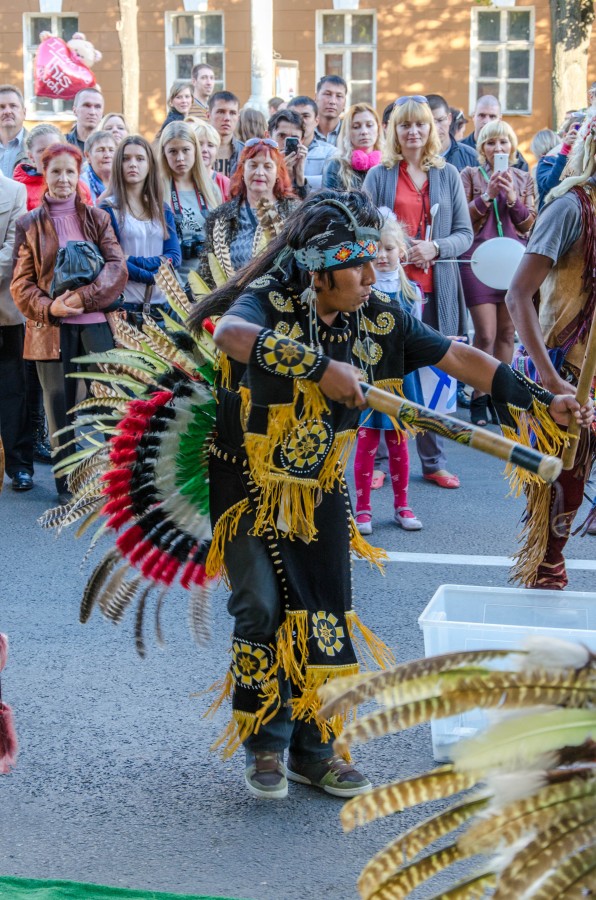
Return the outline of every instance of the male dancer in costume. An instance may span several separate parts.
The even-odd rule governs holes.
[[[439,335],[372,289],[381,220],[377,210],[363,193],[321,191],[307,200],[260,257],[199,305],[188,320],[191,330],[200,330],[206,317],[220,317],[213,337],[222,354],[218,383],[216,435],[210,451],[210,505],[214,536],[207,569],[213,573],[223,568],[232,590],[228,608],[235,621],[231,667],[221,696],[232,695],[233,720],[219,743],[231,754],[242,742],[246,752],[245,784],[253,795],[264,798],[285,798],[288,778],[347,798],[371,789],[368,779],[345,760],[334,755],[331,740],[342,728],[341,717],[323,721],[319,715],[318,687],[328,678],[355,673],[358,667],[353,645],[366,651],[382,666],[391,659],[387,649],[359,620],[352,606],[350,550],[375,561],[381,556],[362,539],[355,526],[343,474],[364,401],[362,380],[398,392],[404,375],[421,366],[434,365],[491,396],[505,423],[530,413],[555,429],[551,416],[564,426],[574,414],[583,426],[592,422],[593,409],[581,408],[573,396],[554,396],[485,354]],[[283,752],[290,749],[286,769]]]
[[[585,353],[587,339],[596,305],[596,123],[596,117],[587,126],[585,137],[577,139],[570,165],[572,174],[551,192],[535,226],[507,296],[507,304],[523,345],[512,365],[555,393],[570,392],[574,394]],[[515,577],[527,586],[563,590],[568,582],[563,552],[576,514],[582,502],[584,491],[596,453],[596,432],[581,432],[574,468],[563,472],[553,488],[537,482],[526,484],[527,506],[526,543],[518,555]],[[586,524],[589,534],[596,534],[596,510],[594,506]],[[537,312],[533,299],[540,289],[540,304]]]

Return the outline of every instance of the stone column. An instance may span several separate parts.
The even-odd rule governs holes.
[[[273,93],[273,4],[272,0],[251,0],[251,94],[246,105],[253,108],[258,109],[268,116],[268,108],[267,103]]]

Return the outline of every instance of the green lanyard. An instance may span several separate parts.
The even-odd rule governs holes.
[[[498,199],[494,198],[493,203],[497,226],[498,236],[503,237],[503,232],[502,223],[499,214],[497,204],[497,200]],[[481,165],[480,170],[487,183],[490,179],[484,168]]]

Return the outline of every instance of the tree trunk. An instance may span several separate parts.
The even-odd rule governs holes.
[[[594,0],[550,0],[551,24],[551,38],[553,73],[552,77],[553,95],[553,127],[558,129],[564,121],[566,112],[571,109],[583,109],[586,105],[588,54],[594,16]]]
[[[120,19],[117,25],[117,29],[121,47],[122,71],[122,111],[126,121],[132,133],[138,133],[140,67],[137,19],[138,15],[137,0],[119,0]]]

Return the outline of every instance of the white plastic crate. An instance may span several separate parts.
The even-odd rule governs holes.
[[[441,585],[417,621],[423,632],[426,657],[457,651],[520,647],[529,635],[543,635],[584,644],[596,653],[596,593],[537,590],[461,585]],[[470,737],[487,725],[487,714],[479,709],[431,723],[433,754],[436,760],[449,759],[449,746],[462,738]]]

